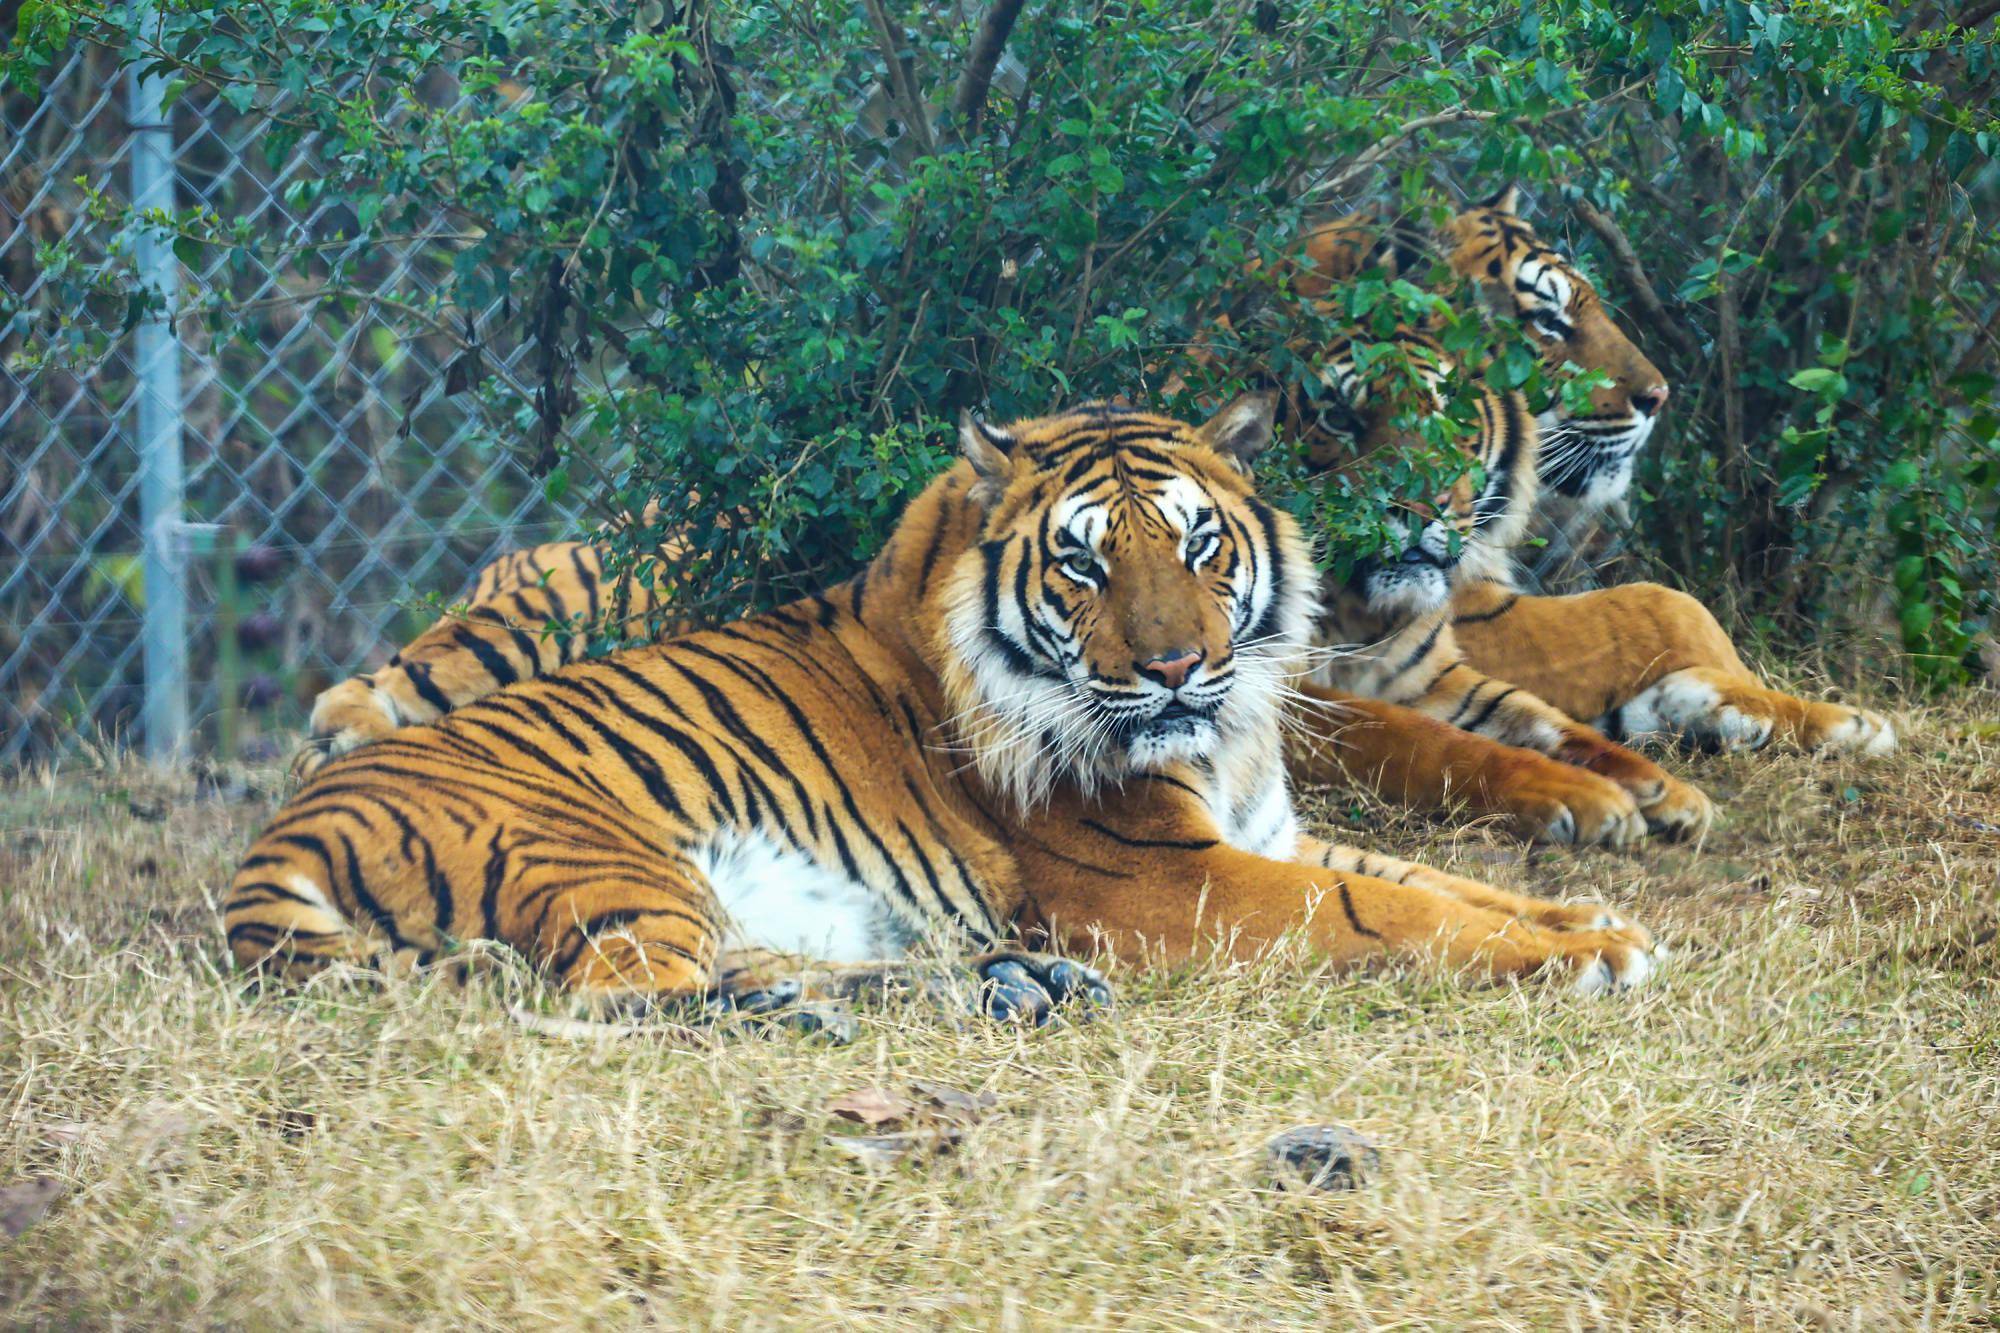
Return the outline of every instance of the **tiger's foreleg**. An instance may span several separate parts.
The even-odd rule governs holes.
[[[1879,754],[1894,750],[1897,736],[1887,718],[1866,709],[1795,697],[1770,688],[1747,666],[1714,615],[1696,598],[1658,584],[1638,583],[1560,597],[1517,596],[1490,586],[1472,586],[1454,599],[1454,631],[1461,650],[1478,670],[1523,686],[1576,719],[1592,719],[1612,737],[1639,741],[1681,736],[1705,749],[1749,749],[1772,743],[1799,750]]]
[[[1331,785],[1353,782],[1389,801],[1426,808],[1460,807],[1477,816],[1499,816],[1524,836],[1559,843],[1626,845],[1645,837],[1646,823],[1633,796],[1610,779],[1527,748],[1505,744],[1450,725],[1406,707],[1306,684],[1300,687],[1305,698],[1287,731],[1287,767],[1297,781]]]
[[[1894,752],[1897,736],[1889,720],[1871,710],[1799,698],[1766,687],[1753,676],[1705,667],[1688,667],[1665,676],[1597,718],[1597,725],[1611,735],[1638,743],[1683,739],[1702,749],[1724,752],[1760,748],[1769,743],[1807,752],[1850,753],[1873,756]]]
[[[1486,977],[1556,979],[1588,992],[1640,984],[1655,970],[1658,955],[1648,934],[1630,924],[1554,929],[1517,913],[1475,903],[1459,892],[1412,881],[1405,883],[1294,861],[1278,861],[1219,845],[1197,852],[1163,853],[1127,882],[1080,877],[1060,894],[1037,900],[1037,929],[1074,948],[1099,943],[1121,954],[1154,956],[1172,964],[1216,953],[1253,960],[1287,937],[1301,937],[1315,951],[1337,965],[1357,966],[1392,959],[1430,959]]]
[[[1520,894],[1426,866],[1352,848],[1301,837],[1296,859],[1305,863],[1439,891],[1472,905],[1557,930],[1632,930],[1650,944],[1651,936],[1604,904],[1593,902],[1562,902]]]

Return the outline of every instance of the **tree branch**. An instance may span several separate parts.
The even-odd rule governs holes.
[[[970,137],[978,128],[996,68],[1025,0],[995,0],[981,24],[969,52],[966,67],[954,89],[953,110],[961,137]]]
[[[1495,112],[1462,108],[1415,118],[1405,123],[1397,130],[1360,153],[1346,166],[1333,175],[1307,188],[1307,194],[1336,191],[1359,177],[1399,149],[1411,138],[1424,129],[1468,121],[1494,119]]]
[[[1667,343],[1681,359],[1691,359],[1700,351],[1695,340],[1659,299],[1651,279],[1630,241],[1616,221],[1593,204],[1586,196],[1578,195],[1572,205],[1575,213],[1604,243],[1625,285],[1653,333]]]

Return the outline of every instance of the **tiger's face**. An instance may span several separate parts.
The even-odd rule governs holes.
[[[974,472],[973,497],[986,507],[980,538],[961,560],[946,595],[944,677],[962,740],[990,782],[1029,804],[1067,777],[1085,790],[1179,762],[1219,760],[1234,745],[1275,730],[1279,697],[1308,631],[1315,573],[1303,538],[1289,517],[1258,500],[1247,478],[1250,461],[1270,443],[1275,399],[1262,393],[1237,400],[1199,428],[1127,407],[1099,404],[999,428],[967,417],[960,444]]]
[[[1511,188],[1483,204],[1460,214],[1446,226],[1444,239],[1451,269],[1477,286],[1489,309],[1518,318],[1540,343],[1544,362],[1553,369],[1567,362],[1606,374],[1610,382],[1590,393],[1587,410],[1572,413],[1558,401],[1537,418],[1543,437],[1540,467],[1542,483],[1556,493],[1594,507],[1615,503],[1629,490],[1635,458],[1649,438],[1670,394],[1665,377],[1611,318],[1594,287],[1561,252],[1542,242],[1516,213],[1517,192]]]
[[[1326,590],[1328,631],[1358,642],[1375,639],[1445,606],[1461,571],[1478,576],[1494,574],[1523,534],[1536,494],[1537,433],[1519,397],[1478,390],[1476,429],[1463,444],[1473,465],[1419,510],[1426,520],[1383,550],[1360,558],[1340,585]],[[1412,413],[1443,411],[1445,382],[1455,368],[1436,342],[1422,334],[1400,329],[1393,339],[1402,352],[1401,367],[1385,360],[1366,365],[1352,343],[1338,343],[1312,358],[1319,369],[1319,392],[1307,402],[1295,391],[1289,404],[1311,467],[1335,476],[1360,474],[1375,459],[1429,448],[1413,428]]]

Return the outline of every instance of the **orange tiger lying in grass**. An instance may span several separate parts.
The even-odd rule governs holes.
[[[1292,775],[1300,781],[1337,782],[1356,777],[1391,799],[1434,805],[1450,800],[1481,814],[1499,814],[1550,840],[1627,845],[1654,830],[1682,836],[1705,828],[1713,812],[1704,794],[1511,682],[1485,675],[1460,650],[1453,621],[1452,590],[1469,578],[1500,577],[1526,530],[1538,490],[1538,432],[1523,398],[1479,388],[1476,425],[1468,451],[1479,467],[1438,498],[1446,507],[1407,548],[1361,559],[1341,583],[1328,578],[1318,640],[1345,649],[1324,652],[1302,694],[1301,725],[1293,728],[1288,754]],[[1417,450],[1422,442],[1397,424],[1411,406],[1430,413],[1443,409],[1442,387],[1451,365],[1433,340],[1405,329],[1395,335],[1425,401],[1410,403],[1397,369],[1360,370],[1357,345],[1343,337],[1324,347],[1291,349],[1317,368],[1323,384],[1313,402],[1297,387],[1285,393],[1285,416],[1298,424],[1315,468],[1336,474],[1386,454]]]
[[[1456,637],[1469,662],[1483,672],[1526,689],[1618,739],[1645,741],[1679,736],[1708,749],[1756,748],[1772,741],[1795,749],[1878,754],[1895,748],[1895,733],[1886,719],[1869,710],[1798,698],[1767,687],[1742,659],[1713,614],[1685,593],[1650,582],[1560,597],[1523,596],[1505,575],[1461,578],[1453,593]],[[1478,287],[1489,309],[1514,316],[1536,334],[1551,369],[1567,362],[1605,374],[1611,382],[1591,392],[1588,411],[1573,416],[1558,403],[1541,416],[1543,492],[1574,505],[1599,508],[1622,501],[1630,486],[1633,467],[1670,395],[1665,378],[1610,317],[1595,289],[1564,255],[1541,240],[1518,215],[1516,191],[1508,189],[1447,223],[1439,242],[1453,275]],[[1324,295],[1331,282],[1376,264],[1395,271],[1416,239],[1362,219],[1344,219],[1309,234],[1302,248],[1313,264],[1290,272],[1294,292],[1308,298]]]
[[[1279,757],[1286,682],[1306,670],[1317,575],[1295,522],[1254,495],[1247,473],[1272,434],[1272,396],[1232,403],[1200,429],[1127,408],[1097,404],[998,430],[967,419],[960,462],[911,503],[881,554],[855,578],[820,595],[718,629],[563,667],[325,764],[278,813],[244,859],[224,909],[228,941],[239,963],[296,975],[334,962],[419,964],[467,937],[504,941],[581,993],[651,1002],[727,991],[740,1004],[767,1009],[793,998],[768,969],[733,970],[737,950],[774,951],[866,967],[928,935],[963,941],[992,995],[1029,989],[1035,1013],[1103,983],[1078,965],[1009,949],[1021,945],[1187,958],[1215,945],[1244,957],[1295,931],[1335,962],[1428,955],[1493,976],[1550,976],[1591,991],[1640,983],[1656,965],[1650,936],[1598,906],[1558,905],[1301,836]]]

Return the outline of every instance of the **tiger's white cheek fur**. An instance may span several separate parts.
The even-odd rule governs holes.
[[[1649,440],[1657,419],[1637,413],[1625,432],[1572,436],[1572,427],[1558,407],[1552,407],[1537,415],[1536,422],[1543,456],[1551,462],[1542,484],[1551,492],[1587,509],[1607,509],[1624,499],[1631,487],[1637,457]]]

